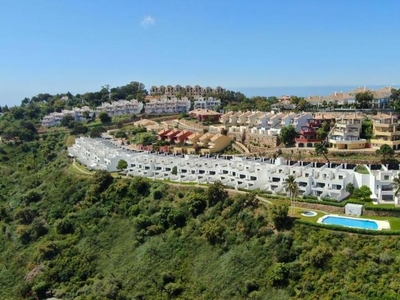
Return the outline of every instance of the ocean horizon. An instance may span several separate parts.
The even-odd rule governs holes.
[[[335,92],[348,92],[358,87],[363,87],[365,86],[370,89],[376,90],[385,87],[390,86],[394,88],[399,88],[400,84],[393,85],[390,84],[386,85],[343,85],[321,86],[292,86],[270,87],[258,87],[228,88],[226,89],[242,93],[248,97],[261,96],[267,96],[265,97],[274,96],[279,97],[283,95],[287,95],[289,96],[294,95],[302,97],[315,96],[326,96]]]

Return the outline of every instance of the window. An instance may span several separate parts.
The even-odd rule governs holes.
[[[384,180],[389,180],[389,175],[384,175]]]

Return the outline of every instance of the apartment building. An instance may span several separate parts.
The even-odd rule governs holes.
[[[370,140],[372,147],[378,149],[381,145],[386,144],[393,148],[392,149],[396,150],[400,150],[400,121],[397,115],[391,114],[387,114],[379,113],[372,117],[373,127],[373,134],[374,138]]]
[[[323,101],[327,101],[325,102],[329,105],[330,103],[341,106],[346,105],[351,105],[355,104],[355,94],[351,94],[340,91],[340,92],[335,91],[334,93],[327,96],[323,97]]]
[[[292,164],[280,157],[276,159],[229,157],[216,156],[212,157],[196,155],[178,155],[136,152],[118,147],[110,141],[100,139],[82,138],[77,138],[74,145],[68,148],[68,153],[90,169],[98,169],[110,171],[115,171],[119,160],[124,159],[129,163],[126,171],[128,175],[184,182],[211,183],[219,180],[225,185],[237,188],[266,190],[275,193],[286,193],[284,186],[285,179],[290,175],[294,175],[299,186],[300,195],[312,195],[322,198],[329,198],[340,201],[347,197],[346,186],[351,182],[356,188],[367,184],[373,193],[372,198],[379,203],[391,203],[398,204],[398,200],[391,185],[393,179],[400,171],[388,170],[385,165],[379,170],[371,170],[367,165],[368,174],[356,173],[354,165],[340,164],[329,164],[298,162]],[[173,175],[170,171],[177,166],[177,174]]]
[[[338,149],[362,149],[366,147],[367,140],[359,138],[360,137],[364,115],[354,114],[344,114],[336,118],[335,124],[330,133],[328,138],[330,147]]]
[[[188,85],[185,87],[178,85],[174,86],[170,85],[166,86],[160,85],[162,86],[152,86],[150,89],[150,96],[160,96],[164,95],[169,96],[177,96],[179,92],[181,95],[197,97],[203,96],[211,94],[221,94],[226,91],[223,87],[218,86],[214,89],[208,86],[206,87],[202,87],[198,85],[192,86]]]
[[[182,97],[182,99],[177,98],[173,97],[172,98],[168,97],[163,97],[160,99],[152,99],[144,105],[145,113],[150,115],[153,114],[169,114],[178,113],[189,112],[191,105],[191,101],[186,97]]]
[[[84,106],[81,108],[76,107],[71,110],[63,110],[60,112],[54,112],[47,115],[43,117],[42,122],[42,126],[45,127],[50,127],[57,126],[61,124],[61,120],[66,116],[71,116],[75,122],[82,122],[87,120],[86,116],[91,117],[89,118],[93,117],[94,112],[88,106]]]
[[[334,122],[335,118],[330,115],[324,116],[326,115],[322,114],[316,116],[312,118],[307,119],[306,125],[301,127],[300,132],[300,136],[295,139],[296,147],[300,148],[305,147],[315,147],[316,143],[320,143],[324,140],[317,138],[317,130],[321,127],[324,122],[330,122],[328,123]]]
[[[214,110],[219,107],[220,107],[221,103],[221,101],[220,99],[216,99],[213,97],[204,98],[206,97],[200,97],[193,102],[193,108],[196,109]]]
[[[291,117],[290,124],[288,125],[292,125],[295,129],[299,133],[302,127],[307,125],[307,121],[313,117],[311,113],[300,113],[302,114],[298,114],[292,118]]]
[[[99,114],[101,112],[105,112],[110,116],[119,116],[123,115],[140,114],[142,111],[144,104],[135,99],[132,100],[122,100],[114,101],[110,103],[105,102],[100,106],[96,107],[96,114]]]

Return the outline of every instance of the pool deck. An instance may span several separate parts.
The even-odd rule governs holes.
[[[317,223],[323,224],[324,219],[325,219],[331,216],[342,218],[352,219],[357,220],[362,220],[374,222],[376,223],[378,227],[376,230],[389,230],[391,229],[389,221],[385,220],[377,220],[360,218],[344,216],[342,215],[330,214],[328,215],[322,216],[322,217],[318,219]],[[359,228],[361,227],[355,227],[339,225],[340,226],[354,228]],[[366,229],[367,228],[360,228],[362,229]],[[370,230],[372,229],[368,229],[366,230]],[[328,225],[330,224],[325,224]]]

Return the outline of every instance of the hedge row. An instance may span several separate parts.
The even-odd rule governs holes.
[[[354,233],[360,234],[371,235],[400,235],[400,231],[386,230],[371,230],[355,228],[341,226],[335,225],[327,225],[319,223],[315,223],[299,219],[295,219],[295,223],[320,228],[338,231]]]
[[[385,211],[396,212],[400,212],[400,207],[388,207],[372,206],[364,206],[365,211],[366,210],[375,211]]]

